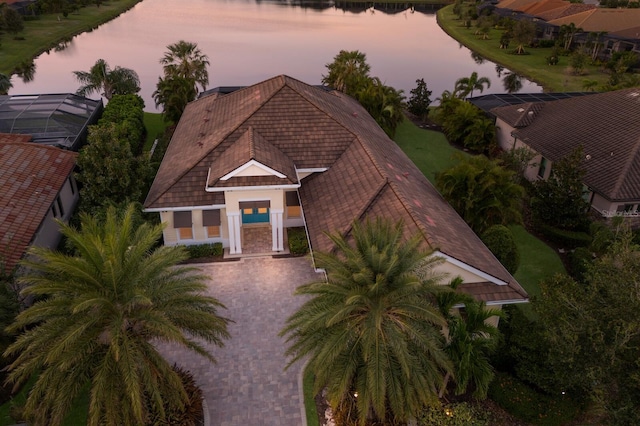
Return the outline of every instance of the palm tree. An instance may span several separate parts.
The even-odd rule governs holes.
[[[499,224],[507,225],[521,222],[522,198],[524,194],[524,189],[513,181],[513,172],[505,169],[498,163],[490,160],[484,156],[480,155],[462,159],[454,166],[436,175],[436,186],[442,195],[470,226],[476,233],[481,234],[492,225]]]
[[[489,88],[491,84],[490,80],[486,77],[478,78],[478,74],[474,70],[470,77],[466,77],[458,79],[455,84],[455,93],[459,95],[461,98],[465,98],[469,95],[473,98],[473,91],[478,90],[482,93],[485,87]]]
[[[523,84],[522,83],[522,77],[516,73],[509,71],[505,75],[502,81],[504,89],[508,93],[514,93],[519,92],[522,88]]]
[[[346,94],[353,96],[364,86],[369,78],[370,65],[366,61],[366,54],[358,51],[349,51],[341,50],[332,63],[326,65],[329,74],[322,76],[322,83]]]
[[[502,317],[502,312],[494,309],[487,309],[485,303],[476,301],[468,295],[455,292],[449,292],[438,295],[437,299],[440,310],[447,320],[448,328],[447,345],[445,350],[454,364],[454,374],[445,376],[445,384],[441,390],[440,397],[445,393],[448,380],[453,377],[455,385],[455,393],[458,395],[466,393],[472,385],[475,397],[486,398],[489,386],[494,376],[494,370],[490,363],[489,357],[497,346],[499,330],[487,321],[494,316]],[[453,280],[449,285],[454,291],[462,281],[458,278]],[[465,305],[455,314],[453,314],[455,305]]]
[[[89,72],[83,71],[74,71],[75,78],[83,85],[75,92],[79,95],[87,96],[93,93],[99,93],[109,101],[115,94],[134,94],[140,91],[140,83],[139,78],[136,72],[130,69],[117,66],[112,71],[104,59],[100,59],[90,68]]]
[[[159,78],[156,91],[154,91],[153,96],[157,107],[163,105],[163,116],[164,120],[169,122],[178,123],[184,110],[189,102],[195,99],[197,94],[195,85],[193,80],[182,78],[167,77],[163,78]]]
[[[464,138],[464,147],[480,153],[489,153],[495,145],[495,125],[493,121],[483,116],[482,116],[475,119],[467,129],[467,133]]]
[[[12,87],[11,79],[10,76],[0,73],[0,95],[4,95],[8,94],[8,92]]]
[[[201,85],[203,92],[210,81],[207,68],[210,64],[207,56],[201,52],[196,43],[187,42],[182,40],[167,46],[168,50],[160,61],[163,66],[163,70],[165,78],[170,77],[177,78],[177,77],[189,80],[193,84],[195,93],[198,93],[197,85]]]
[[[368,78],[366,85],[365,83],[360,90],[355,93],[355,97],[360,103],[390,137],[394,136],[396,128],[404,120],[404,96],[402,90],[397,90],[389,86],[384,85],[378,77]]]
[[[423,269],[437,262],[420,249],[420,236],[405,240],[401,223],[393,224],[380,218],[362,224],[354,222],[349,240],[340,234],[328,235],[337,248],[331,253],[317,253],[317,265],[327,271],[327,280],[298,287],[297,294],[312,297],[288,319],[282,333],[291,344],[286,354],[294,356],[289,366],[300,359],[308,359],[307,369],[315,375],[315,392],[326,387],[329,404],[341,415],[350,412],[352,421],[357,419],[360,424],[376,420],[391,424],[411,418],[426,404],[437,401],[437,390],[442,386],[444,374],[451,371],[451,365],[442,348],[443,341],[442,328],[445,323],[435,304],[435,294],[447,288],[436,284],[440,277],[430,274],[430,279],[422,279],[414,272],[420,265]]]
[[[21,313],[9,330],[23,332],[3,355],[16,358],[9,367],[9,381],[19,386],[34,376],[38,376],[24,407],[33,424],[59,425],[77,396],[88,386],[90,397],[88,425],[144,424],[146,401],[163,414],[162,402],[181,406],[188,398],[178,376],[154,346],[154,342],[172,342],[185,347],[215,362],[200,340],[220,346],[229,335],[227,331],[228,320],[217,315],[217,310],[224,307],[217,299],[204,295],[206,276],[195,274],[193,268],[174,266],[187,257],[183,248],[155,246],[162,233],[162,226],[136,223],[134,206],[130,205],[121,216],[112,208],[108,210],[104,224],[89,215],[81,215],[81,230],[59,222],[61,230],[76,254],[72,256],[42,248],[31,248],[29,259],[23,263],[28,273],[19,279],[24,286],[23,293],[39,301]]]

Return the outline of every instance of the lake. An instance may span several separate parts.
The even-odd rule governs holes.
[[[424,78],[435,99],[445,90],[452,90],[456,79],[470,75],[473,71],[490,78],[493,85],[483,93],[505,93],[502,81],[505,71],[497,72],[496,65],[490,62],[478,63],[469,50],[450,37],[437,24],[433,6],[393,6],[394,10],[384,10],[384,5],[339,7],[331,2],[314,3],[249,0],[145,0],[116,19],[90,32],[78,35],[59,49],[43,54],[35,60],[36,71],[33,81],[25,83],[13,75],[11,94],[27,94],[75,92],[79,86],[72,74],[73,70],[87,70],[100,58],[105,59],[111,67],[120,66],[134,69],[141,78],[141,95],[145,101],[147,111],[156,111],[152,95],[162,71],[159,61],[169,44],[182,40],[197,43],[201,51],[209,57],[209,87],[250,85],[279,74],[286,74],[310,84],[319,84],[327,65],[340,50],[359,50],[366,53],[372,76],[377,76],[386,84],[403,90],[407,96],[418,78]],[[521,92],[542,92],[541,86],[523,79]]]

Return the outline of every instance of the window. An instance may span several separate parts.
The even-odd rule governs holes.
[[[206,230],[207,238],[221,237],[220,231],[220,227],[221,223],[220,218],[220,210],[202,210],[203,225]]]
[[[285,193],[286,199],[286,203],[287,217],[292,218],[297,218],[301,217],[301,211],[300,204],[297,192],[293,191]]]
[[[65,213],[64,210],[62,203],[62,202],[59,196],[57,197],[56,198],[55,203],[57,204],[59,212],[60,212],[60,217],[63,217]]]
[[[630,213],[634,212],[635,208],[634,210],[635,205],[633,204],[621,204],[617,206],[617,212],[621,212]]]
[[[543,178],[545,177],[546,170],[548,165],[548,161],[546,158],[542,157],[540,163],[538,173],[538,177]]]
[[[51,209],[54,216],[54,217],[58,218],[62,218],[64,215],[64,211],[60,197],[56,197],[53,204]]]
[[[75,195],[77,191],[75,180],[71,175],[69,178],[69,181],[72,194]]]
[[[177,230],[177,235],[179,240],[189,240],[193,239],[192,212],[190,211],[176,211],[173,214],[174,226]]]

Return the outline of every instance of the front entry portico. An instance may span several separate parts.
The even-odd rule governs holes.
[[[284,208],[283,201],[284,195],[281,189],[261,191],[229,191],[225,193],[226,210],[227,214],[229,231],[229,255],[243,254],[244,227],[269,227],[271,236],[271,251],[280,252],[284,250],[284,235],[283,218]]]

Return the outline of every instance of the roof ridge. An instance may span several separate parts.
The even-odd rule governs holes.
[[[354,220],[349,223],[343,232],[341,232],[341,235],[346,236],[351,230],[356,219],[358,220],[362,219],[367,210],[369,209],[373,202],[378,197],[381,192],[389,183],[387,178],[383,177],[382,182],[378,186],[369,199],[363,206],[357,214]]]
[[[616,196],[625,181],[630,168],[634,163],[640,152],[640,137],[639,137],[633,147],[624,165],[612,190],[611,195]]]
[[[282,74],[258,83],[243,88],[228,94],[208,100],[212,104],[220,100],[227,99],[237,93],[241,93],[245,91],[260,85],[266,85],[267,82],[278,79],[282,80],[281,86],[275,90],[270,96],[266,97],[264,101],[260,103],[247,114],[242,120],[238,120],[238,124],[230,129],[231,130],[219,138],[220,142],[201,155],[190,167],[185,167],[185,170],[179,175],[174,177],[171,183],[167,185],[165,189],[151,200],[145,199],[144,205],[151,205],[164,195],[168,191],[188,173],[201,161],[207,156],[211,154],[215,149],[263,106],[268,101],[285,86],[285,81]],[[207,100],[207,96],[190,102],[189,104],[195,104]],[[151,186],[152,189],[158,174],[156,171],[156,176]],[[170,140],[169,145],[172,144]]]
[[[285,85],[297,93],[315,107],[317,110],[333,120],[349,133],[354,134],[354,138],[358,139],[357,134],[348,127],[340,120],[326,110],[320,107],[314,100],[310,99],[304,94],[294,86],[288,84],[288,80],[292,80],[299,83],[312,88],[315,90],[321,90],[301,81],[291,77],[285,75]],[[333,92],[326,92],[322,92],[332,96],[338,96],[333,94]],[[349,96],[340,92],[342,94],[339,96]]]
[[[66,153],[62,155],[69,155],[75,157],[79,156],[77,152],[72,151],[51,145],[41,144],[29,141],[12,141],[0,140],[0,144],[10,145],[23,146],[34,147],[40,149],[45,149],[54,151],[60,153]]]

